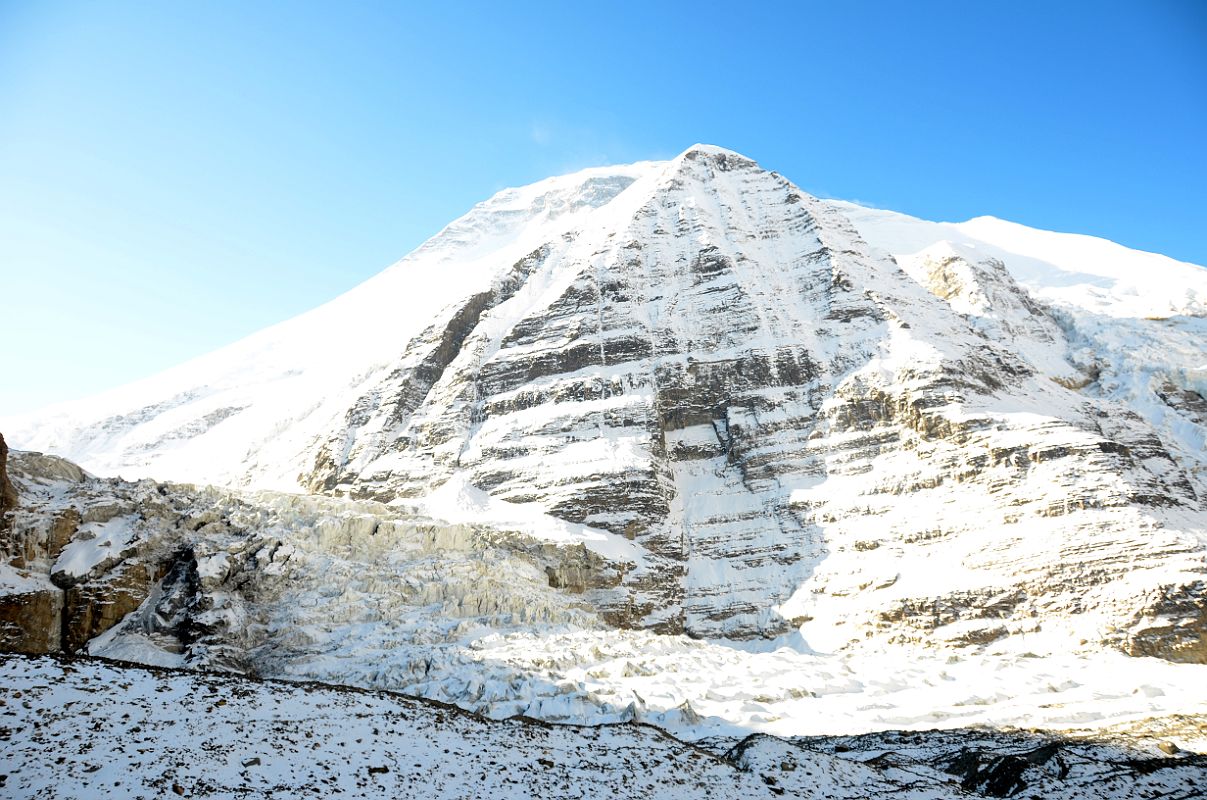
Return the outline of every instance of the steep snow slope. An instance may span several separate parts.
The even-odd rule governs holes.
[[[659,168],[656,163],[588,170],[501,192],[474,208],[396,264],[330,303],[162,374],[81,402],[70,403],[19,419],[3,418],[0,427],[18,447],[60,454],[97,473],[296,490],[299,473],[310,466],[317,438],[325,438],[375,371],[390,362],[448,304],[461,301],[495,281],[520,257],[577,225],[639,177]]]
[[[1054,649],[1069,641],[1107,642],[1130,652],[1198,662],[1207,658],[1202,444],[1207,425],[1196,376],[1203,361],[1201,269],[1055,234],[1026,234],[985,220],[950,227],[816,199],[750,160],[720,148],[697,145],[670,162],[592,171],[503,193],[479,207],[373,282],[314,312],[91,410],[17,423],[13,443],[75,454],[92,470],[150,471],[162,477],[294,487],[389,502],[435,516],[533,526],[549,538],[580,542],[611,562],[620,584],[598,606],[609,624],[707,636],[769,637],[800,630],[812,648],[834,651],[868,639],[978,646],[1021,634]],[[1150,294],[1129,277],[1130,260],[1161,277]],[[1137,311],[1176,315],[1162,321],[1137,318]]]

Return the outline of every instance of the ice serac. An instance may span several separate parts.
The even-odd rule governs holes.
[[[1193,477],[1195,462],[1165,444],[1153,420],[1111,394],[1079,391],[1097,380],[1102,366],[1076,356],[1068,323],[1016,281],[1002,260],[948,241],[900,259],[868,246],[838,205],[812,197],[749,159],[721,148],[698,146],[640,177],[610,200],[494,273],[493,283],[443,311],[404,351],[393,368],[365,390],[318,454],[304,482],[316,490],[386,501],[423,496],[452,479],[506,501],[633,541],[641,554],[623,573],[624,592],[601,610],[611,623],[707,636],[772,637],[802,625],[807,642],[827,650],[871,637],[977,646],[1013,634],[1105,639],[1135,652],[1188,660],[1203,659],[1204,514]]]

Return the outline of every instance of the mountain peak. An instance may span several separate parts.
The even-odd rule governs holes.
[[[707,155],[723,155],[732,156],[740,158],[747,158],[746,156],[733,150],[721,146],[705,143],[695,143],[682,152],[679,157],[686,157],[693,153],[697,153]]]
[[[706,159],[712,160],[723,168],[737,166],[753,166],[757,165],[754,160],[735,151],[715,145],[700,143],[696,143],[684,151],[671,162],[676,163]]]

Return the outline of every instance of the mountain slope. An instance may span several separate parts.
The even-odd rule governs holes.
[[[296,490],[298,474],[313,456],[311,444],[342,416],[360,384],[394,359],[444,305],[462,301],[491,282],[520,256],[575,225],[656,165],[641,164],[585,171],[502,192],[480,204],[393,266],[329,303],[220,350],[153,377],[84,401],[62,405],[21,419],[4,419],[4,428],[17,447],[61,454],[97,473]]]
[[[1069,340],[1068,358],[1094,379],[1083,387],[1091,395],[1119,401],[1155,426],[1195,483],[1200,498],[1207,494],[1207,407],[1201,402],[1207,391],[1207,269],[1156,254],[1130,250],[1112,242],[1087,236],[1042,231],[985,216],[957,224],[928,222],[894,212],[831,201],[851,220],[874,251],[897,258],[906,268],[932,248],[958,250],[967,261],[1001,263],[1029,294],[1050,308]]]
[[[518,516],[548,534],[583,541],[613,563],[618,582],[597,609],[613,625],[705,636],[770,637],[799,630],[810,647],[832,651],[870,638],[971,647],[1018,636],[1055,650],[1079,639],[1178,660],[1207,660],[1207,527],[1204,523],[1203,270],[1097,241],[1024,230],[990,220],[943,226],[815,198],[737,153],[698,145],[670,162],[594,170],[503,193],[480,206],[384,274],[331,304],[161,378],[98,402],[87,414],[68,409],[11,425],[13,443],[74,455],[89,469],[230,484],[295,488],[384,501],[446,518]],[[1135,263],[1161,278],[1150,291],[1127,277]]]

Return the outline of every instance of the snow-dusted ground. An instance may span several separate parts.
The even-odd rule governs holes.
[[[653,728],[626,725],[583,730],[522,721],[489,722],[458,711],[398,697],[255,682],[217,676],[118,668],[100,663],[0,656],[0,736],[3,740],[0,797],[50,800],[188,797],[595,798],[773,797],[757,774],[744,772],[719,758],[676,741]]]
[[[184,797],[231,798],[373,797],[406,798],[754,798],[789,797],[840,800],[933,800],[984,795],[1115,800],[1143,797],[1187,800],[1201,796],[1207,761],[1152,739],[1122,735],[1063,739],[1019,732],[1002,734],[979,730],[786,740],[770,736],[715,737],[694,747],[647,725],[562,726],[521,719],[492,721],[449,707],[395,695],[113,664],[91,660],[0,656],[0,797],[52,800]]]

